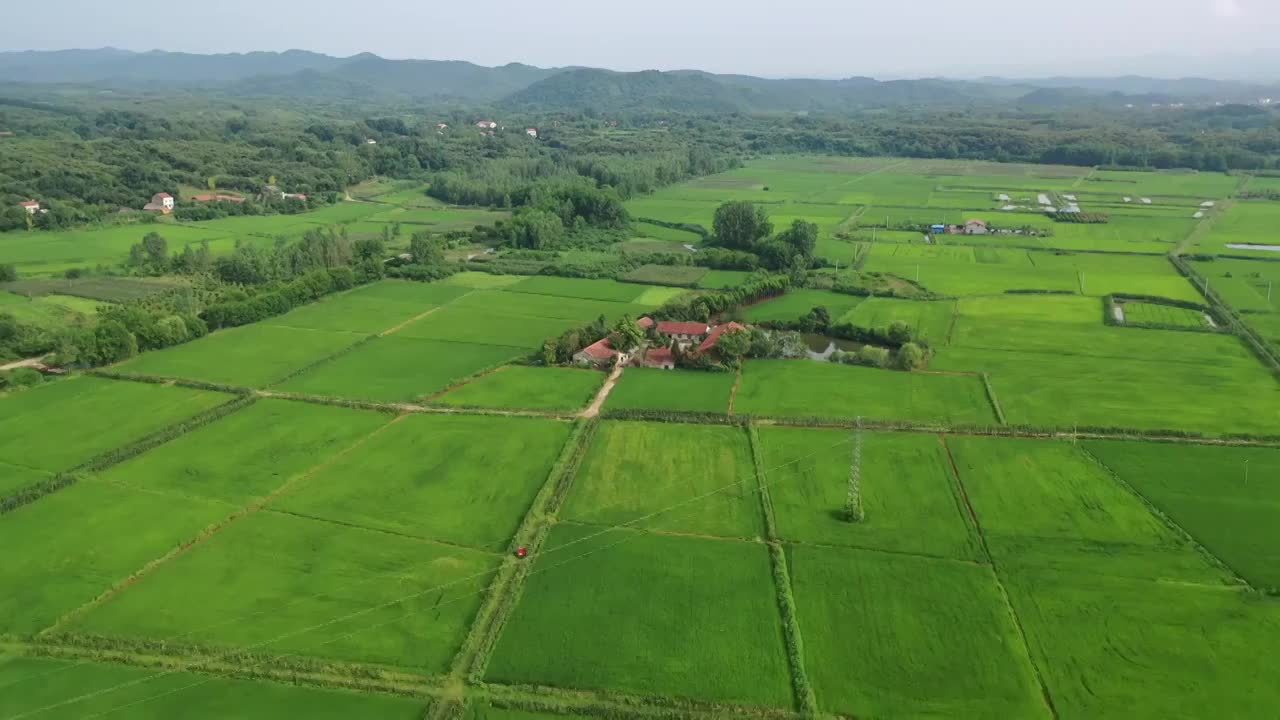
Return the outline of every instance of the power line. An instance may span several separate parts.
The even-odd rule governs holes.
[[[228,649],[223,656],[256,650],[291,638],[318,630],[412,600],[499,571],[501,567],[479,572],[337,617],[315,625],[292,631],[252,645]],[[542,554],[546,556],[644,521],[736,488],[755,477],[754,468],[750,478],[740,479],[702,494],[640,516],[619,525],[608,527],[576,539]],[[62,707],[142,684],[188,670],[172,669],[108,687],[4,718],[3,720],[20,720]],[[198,682],[151,696],[85,717],[98,717],[222,679],[269,662],[290,657],[306,657],[296,654],[286,654],[266,658],[247,666],[242,666],[231,672],[213,674]],[[761,472],[766,478],[769,473],[798,463],[845,444],[843,438],[830,446],[793,459]],[[605,546],[593,549],[552,566],[531,571],[528,575],[544,572],[615,546],[636,536],[632,535]],[[486,587],[479,590],[458,596],[436,607],[466,599],[486,592],[490,589]],[[329,640],[326,644],[389,624],[381,623]],[[765,482],[747,494],[754,494],[777,484]],[[76,666],[88,664],[92,661],[83,661]]]

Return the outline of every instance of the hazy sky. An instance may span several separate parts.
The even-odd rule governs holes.
[[[0,50],[102,47],[218,52],[299,48],[342,55],[367,51],[394,58],[462,59],[488,65],[519,61],[542,66],[589,65],[623,70],[692,68],[773,76],[895,76],[999,74],[1016,77],[1048,73],[1164,74],[1212,73],[1213,57],[1280,49],[1280,0],[820,0],[471,0],[224,0],[169,2],[150,0],[42,0],[25,21],[10,12],[0,27]],[[1178,65],[1151,57],[1169,54],[1192,60]]]

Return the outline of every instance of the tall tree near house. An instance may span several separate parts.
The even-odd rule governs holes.
[[[613,326],[610,335],[610,341],[614,349],[623,352],[628,352],[639,346],[645,337],[643,329],[628,315],[624,315]]]
[[[717,339],[715,347],[723,359],[731,365],[736,366],[740,363],[742,358],[747,355],[752,345],[751,333],[744,330],[735,329],[722,333]]]
[[[413,258],[413,264],[427,266],[438,266],[445,261],[444,251],[441,243],[426,232],[414,233],[410,240],[409,251]]]
[[[713,223],[714,232],[718,244],[726,248],[748,251],[752,249],[762,240],[772,233],[773,227],[764,208],[756,206],[752,203],[744,201],[733,201],[721,205],[715,212]]]

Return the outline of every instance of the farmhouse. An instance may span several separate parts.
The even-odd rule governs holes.
[[[971,219],[966,222],[964,226],[964,234],[969,235],[983,235],[988,234],[989,230],[987,223],[979,219]]]
[[[20,203],[20,207],[27,211],[27,213],[33,215],[40,210],[40,204],[35,201],[25,201]]]
[[[675,363],[673,354],[671,348],[661,347],[650,349],[646,352],[642,363],[644,366],[649,367],[670,370],[675,368]]]
[[[436,123],[437,130],[443,130],[448,129],[449,125],[447,123],[441,122]]]
[[[476,123],[476,127],[486,130],[494,130],[498,127],[497,123],[491,120],[481,120]]]
[[[685,349],[695,343],[700,343],[707,335],[711,328],[706,323],[698,322],[661,321],[657,323],[656,328],[657,333],[674,341],[681,349]]]
[[[297,193],[282,193],[282,199],[295,199],[306,202],[307,196],[305,194]]]
[[[698,348],[698,352],[703,353],[707,352],[715,348],[718,341],[723,334],[727,332],[734,332],[747,330],[746,327],[736,322],[732,322],[716,326],[707,336]]]
[[[167,193],[163,192],[154,195],[151,201],[143,207],[143,211],[154,212],[159,212],[164,214],[168,214],[172,212],[174,208],[174,198]]]
[[[575,363],[600,367],[606,367],[612,365],[616,362],[626,362],[629,358],[628,354],[619,351],[612,347],[610,340],[606,337],[588,346],[574,355],[573,359]]]
[[[526,134],[531,137],[536,138],[538,137],[538,132],[536,128],[529,127],[525,129]]]

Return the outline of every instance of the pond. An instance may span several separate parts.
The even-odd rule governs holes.
[[[807,349],[807,356],[814,360],[825,361],[837,350],[849,352],[861,349],[865,344],[847,340],[835,338],[819,334],[801,334]]]

